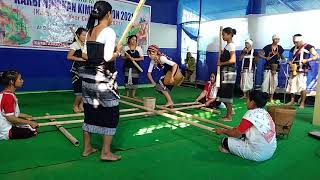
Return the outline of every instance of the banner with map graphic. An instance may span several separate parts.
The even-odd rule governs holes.
[[[66,49],[73,39],[73,35],[70,30],[70,26],[75,30],[79,27],[85,27],[94,4],[97,0],[0,0],[0,46],[4,47],[31,48],[50,49],[54,50],[61,49]],[[108,2],[113,6],[113,22],[111,27],[115,30],[118,39],[119,38],[132,17],[137,4],[128,1],[108,0]],[[138,43],[145,51],[149,44],[151,12],[151,7],[145,5],[141,10],[134,25],[127,35],[137,35],[138,39]]]

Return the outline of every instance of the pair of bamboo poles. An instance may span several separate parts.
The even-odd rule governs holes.
[[[155,115],[153,114],[159,115],[175,120],[186,123],[211,132],[214,132],[214,128],[197,123],[186,119],[186,118],[190,118],[224,128],[228,129],[232,128],[232,127],[213,121],[209,120],[193,115],[185,113],[179,110],[189,109],[196,108],[200,108],[204,107],[204,104],[198,104],[193,102],[191,103],[185,103],[175,104],[175,106],[186,106],[173,109],[167,108],[162,106],[156,105],[156,109],[157,108],[161,110],[156,110],[129,102],[122,100],[119,102],[136,108],[126,109],[121,109],[120,112],[131,112],[139,110],[144,110],[147,112],[142,112],[120,115],[120,118],[133,117],[138,116]],[[63,133],[70,142],[76,146],[79,146],[79,141],[61,125],[68,124],[82,123],[84,121],[82,120],[55,121],[55,119],[60,118],[79,117],[84,115],[83,113],[71,114],[55,115],[51,115],[47,113],[46,116],[36,117],[32,118],[35,120],[50,119],[51,122],[39,123],[40,127],[53,125],[57,127],[61,133]],[[143,103],[143,101],[139,99],[124,96],[120,96],[125,99],[126,99],[140,103]],[[177,115],[184,116],[179,118]],[[173,114],[166,113],[168,112],[173,113]],[[219,111],[215,111],[216,113]]]
[[[33,118],[34,121],[39,120],[48,119],[52,122],[41,123],[37,123],[39,124],[39,127],[50,126],[56,126],[59,131],[73,144],[76,146],[79,146],[80,144],[78,140],[66,129],[61,125],[68,124],[84,123],[83,122],[83,120],[78,120],[58,121],[54,121],[59,118],[79,117],[83,116],[84,114],[82,113],[72,114],[52,115],[48,114],[50,113],[46,113],[46,116],[36,117]],[[137,116],[150,115],[154,113],[150,112],[138,112],[140,113],[135,113],[120,115],[121,118],[132,117]],[[123,109],[119,111],[121,112],[131,112],[139,110],[138,108],[132,108],[130,109]]]
[[[207,126],[191,121],[185,119],[165,112],[166,111],[189,118],[197,119],[197,120],[208,123],[225,128],[229,129],[233,127],[224,125],[220,123],[204,119],[197,116],[192,115],[179,111],[184,109],[191,108],[201,108],[204,110],[209,110],[211,109],[205,108],[203,104],[199,104],[188,107],[184,107],[173,109],[166,108],[161,106],[155,106],[163,111],[159,111],[135,104],[121,100],[120,101],[121,103],[136,107],[136,108],[120,110],[120,112],[127,112],[134,111],[140,109],[146,110],[147,112],[134,113],[130,114],[120,115],[122,118],[126,117],[130,117],[144,115],[156,114],[172,119],[187,123],[195,126],[212,132],[214,128]],[[42,126],[54,125],[72,142],[75,146],[79,146],[79,141],[70,134],[66,129],[61,126],[63,124],[82,123],[84,120],[73,120],[58,122],[54,122],[56,118],[74,117],[83,116],[83,112],[78,114],[74,114],[56,115],[51,116],[47,113],[46,116],[33,118],[34,120],[45,119],[49,119],[53,122],[43,123],[39,123],[40,128]],[[145,2],[145,0],[140,0],[135,10],[132,18],[122,35],[118,43],[121,44],[123,41],[126,35],[131,28],[139,13]],[[72,28],[70,29],[74,35],[77,42],[81,45],[80,41]],[[134,64],[142,73],[143,71],[139,65],[134,61],[133,62]],[[220,69],[218,65],[218,71],[217,82],[220,78]],[[137,102],[142,102],[141,100],[135,99],[130,99]],[[221,36],[222,26],[220,29],[220,42],[221,40]],[[129,98],[124,96],[121,97],[129,99]],[[211,112],[215,112],[213,109]],[[220,44],[221,47],[221,41]],[[190,104],[192,103],[187,103]],[[182,105],[184,104],[179,104]]]

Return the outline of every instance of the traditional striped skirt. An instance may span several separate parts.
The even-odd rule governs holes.
[[[125,77],[125,88],[128,89],[136,89],[139,82],[138,79],[139,81],[139,70],[137,68],[133,68],[125,67],[124,69],[125,73],[124,71]]]
[[[236,68],[232,66],[223,66],[225,67],[221,67],[220,78],[221,76],[220,83],[220,87],[217,94],[217,101],[228,103],[233,103],[234,89],[235,84],[236,80]]]
[[[80,75],[82,79],[82,88],[84,107],[84,119],[83,130],[91,133],[95,133],[105,135],[114,135],[116,132],[116,128],[118,124],[120,114],[119,113],[119,96],[117,90],[117,84],[116,82],[117,72],[112,73],[108,70],[104,70],[104,66],[98,66],[94,68],[84,68],[80,70]]]
[[[72,83],[75,97],[76,96],[82,96],[82,81],[78,74],[79,73],[76,73],[72,72]]]

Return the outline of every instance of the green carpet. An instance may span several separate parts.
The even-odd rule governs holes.
[[[158,116],[139,117],[125,118],[121,119],[112,146],[115,151],[123,157],[121,161],[112,163],[100,162],[98,153],[84,159],[80,155],[82,147],[75,147],[66,140],[64,136],[53,127],[41,127],[39,136],[25,140],[0,141],[0,176],[0,180],[13,179],[109,179],[215,179],[276,179],[280,178],[289,179],[314,179],[319,178],[318,172],[320,159],[319,155],[320,147],[320,141],[307,136],[309,130],[320,129],[311,125],[313,108],[308,107],[303,110],[298,110],[290,135],[287,139],[278,139],[278,149],[271,160],[260,163],[244,160],[235,156],[218,152],[217,148],[222,137],[194,127]],[[48,112],[52,114],[66,114],[71,112],[73,97],[72,92],[57,92],[53,93],[31,94],[18,95],[21,111],[35,116],[41,116]],[[175,88],[173,92],[173,98],[175,102],[190,102],[197,96],[200,91],[192,88]],[[233,126],[238,124],[246,109],[244,100],[235,99],[234,105],[236,113],[232,122],[225,124]],[[164,103],[164,99],[151,88],[138,89],[138,96],[156,96],[158,105]],[[82,132],[80,123],[64,126],[82,143]],[[216,115],[199,110],[185,110],[185,112],[198,115],[207,119],[218,120],[222,115]],[[92,140],[95,147],[101,148],[101,136],[94,135]],[[132,107],[121,105],[121,109]],[[69,119],[82,119],[78,117]],[[224,115],[225,110],[221,110]]]

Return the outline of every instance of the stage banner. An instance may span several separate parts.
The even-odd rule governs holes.
[[[73,36],[70,30],[71,26],[75,31],[79,27],[86,27],[87,22],[91,11],[96,0],[0,0],[0,47],[6,47],[29,48],[36,48],[53,50],[66,49],[73,39]],[[113,22],[112,27],[119,38],[132,17],[137,4],[129,1],[109,0],[107,1],[113,6]],[[138,43],[145,51],[149,44],[151,12],[151,7],[146,5],[141,10],[137,19],[132,28],[127,35],[137,35],[138,39]]]

